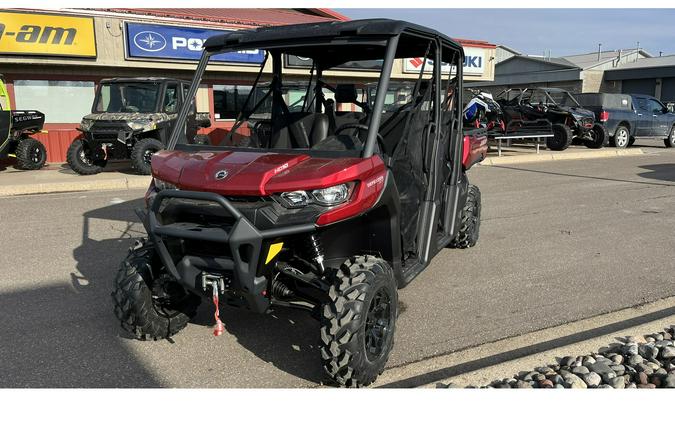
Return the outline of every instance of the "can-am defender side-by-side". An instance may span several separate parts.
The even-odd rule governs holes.
[[[505,120],[509,126],[512,121],[532,121],[544,119],[549,121],[552,126],[553,137],[547,140],[547,148],[558,151],[567,149],[574,139],[583,143],[589,148],[601,148],[609,139],[607,131],[603,125],[596,123],[594,113],[581,107],[574,97],[568,91],[557,88],[527,88],[525,89],[508,89],[500,93],[496,98],[504,113]]]
[[[102,171],[109,159],[131,159],[132,167],[140,174],[151,174],[151,156],[165,147],[175,123],[189,86],[189,82],[170,78],[115,78],[102,80],[95,97],[91,112],[83,118],[79,129],[83,135],[71,144],[67,153],[67,160],[71,168],[76,172],[83,175],[95,174]],[[198,128],[211,126],[207,113],[198,113],[193,106],[189,111],[187,129],[191,137],[195,138]],[[196,141],[206,142],[203,136]]]
[[[203,297],[215,302],[216,336],[224,331],[217,314],[220,302],[262,313],[281,306],[305,309],[320,320],[319,349],[326,373],[339,385],[360,386],[371,384],[383,370],[392,349],[399,310],[397,289],[407,285],[429,265],[431,259],[446,247],[463,248],[475,245],[479,234],[481,200],[478,188],[468,183],[466,170],[484,157],[487,147],[483,129],[462,133],[462,46],[440,33],[408,22],[375,19],[369,20],[283,26],[235,32],[210,38],[204,44],[205,49],[187,96],[193,99],[211,56],[230,51],[264,49],[266,57],[252,86],[268,86],[268,91],[253,104],[249,95],[231,132],[209,145],[194,145],[183,130],[191,105],[185,102],[166,150],[152,156],[153,181],[146,195],[147,211],[138,211],[149,237],[136,244],[124,261],[113,285],[114,312],[124,328],[140,339],[166,339],[185,327]],[[302,109],[290,112],[289,99],[284,96],[284,54],[313,59]],[[372,107],[357,96],[372,79],[367,74],[362,82],[339,83],[329,70],[346,62],[381,60],[377,90]],[[406,96],[387,95],[395,59],[420,58],[425,62]],[[270,118],[263,122],[259,113],[254,126],[248,120],[271,97]],[[271,59],[272,75],[263,71]]]
[[[47,155],[45,146],[39,141],[31,137],[31,135],[41,132],[45,121],[45,114],[35,110],[11,110],[9,96],[1,74],[0,76],[0,159],[10,156],[16,157],[16,167],[22,170],[36,170],[42,168],[46,161]]]

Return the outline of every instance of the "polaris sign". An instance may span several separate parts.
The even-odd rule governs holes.
[[[223,34],[231,31],[197,28],[133,23],[127,22],[125,30],[127,54],[127,58],[151,58],[155,59],[188,60],[196,61],[200,59],[204,42],[211,36]],[[211,61],[220,62],[256,64],[261,64],[264,58],[264,52],[260,50],[245,50],[221,54],[211,57]]]
[[[483,76],[485,69],[485,49],[472,47],[465,47],[464,50],[465,55],[463,67],[463,71],[464,75],[472,75]],[[405,59],[404,70],[405,73],[419,73],[423,62],[423,58],[411,58]],[[425,73],[431,72],[433,65],[433,60],[428,60],[425,66]],[[444,64],[442,70],[443,73],[454,71],[448,64]]]

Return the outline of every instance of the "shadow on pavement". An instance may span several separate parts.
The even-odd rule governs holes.
[[[573,334],[515,349],[438,370],[382,385],[377,388],[410,388],[417,387],[435,382],[466,373],[478,370],[517,359],[591,339],[668,317],[675,315],[675,306],[647,314]]]
[[[152,378],[133,365],[133,360],[122,357],[118,366],[112,362],[120,358],[111,356],[110,351],[115,355],[121,354],[120,338],[132,338],[123,331],[113,313],[111,300],[112,280],[121,262],[136,238],[145,237],[145,232],[133,210],[144,207],[143,198],[95,209],[84,214],[82,244],[72,252],[81,276],[71,273],[73,292],[63,291],[57,301],[48,294],[34,293],[40,297],[29,301],[45,302],[49,308],[56,307],[66,320],[73,308],[92,313],[97,329],[84,327],[84,332],[73,334],[78,337],[97,338],[95,349],[92,359],[106,360],[105,372],[124,381],[111,385],[120,386],[154,386]],[[221,305],[220,314],[226,330],[225,335],[233,335],[239,344],[261,359],[292,375],[318,384],[324,380],[319,353],[317,349],[319,330],[318,323],[305,311],[294,309],[279,308],[268,314],[262,315]],[[91,228],[93,219],[123,222],[125,227],[115,239],[96,240]],[[75,366],[74,374],[64,380],[54,379],[44,384],[31,383],[30,385],[69,386],[105,386],[97,382],[79,376]],[[214,305],[209,298],[204,298],[196,316],[191,323],[206,326],[213,326]],[[222,356],[219,360],[223,366],[228,364],[228,356]],[[76,350],[70,350],[67,354],[76,354]],[[57,349],[50,352],[58,355]],[[4,383],[0,374],[0,384]],[[207,331],[204,335],[212,335]]]
[[[639,166],[641,168],[649,171],[643,173],[639,173],[638,176],[645,178],[670,182],[675,182],[675,164],[656,164],[652,165]]]
[[[664,186],[674,186],[670,183],[659,183],[622,179],[574,174],[550,171],[528,169],[519,167],[513,167],[502,165],[491,165],[490,168],[502,169],[550,175],[568,177],[596,180],[610,181],[643,185]],[[645,168],[661,166],[671,166],[669,165],[655,165],[653,166],[644,166],[641,168]],[[675,181],[675,175],[669,179],[657,179],[660,180]],[[648,177],[644,175],[649,173],[643,173],[638,176]],[[675,171],[675,167],[673,167],[673,171]]]

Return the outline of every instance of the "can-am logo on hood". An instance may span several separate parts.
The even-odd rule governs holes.
[[[164,36],[156,32],[152,31],[143,31],[136,34],[133,39],[134,44],[140,49],[144,51],[151,52],[157,52],[162,50],[167,46],[167,42]]]
[[[228,172],[225,170],[221,170],[215,173],[215,179],[217,180],[221,180],[227,177],[228,176]]]

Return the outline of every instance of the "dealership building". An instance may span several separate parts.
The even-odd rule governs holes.
[[[496,47],[494,80],[474,82],[468,85],[497,94],[507,88],[553,87],[565,89],[573,93],[601,92],[608,93],[641,94],[654,96],[665,103],[675,102],[675,55],[654,57],[643,49],[624,49],[596,52],[560,57],[532,56],[522,54],[514,49],[500,45]]]
[[[36,109],[46,114],[45,132],[36,136],[47,146],[48,162],[64,162],[67,148],[80,133],[76,130],[83,116],[90,113],[97,86],[102,79],[114,77],[171,77],[190,80],[200,55],[203,40],[215,34],[266,26],[347,20],[345,16],[327,9],[75,9],[50,10],[0,9],[0,74],[4,75],[13,108],[19,109]],[[238,109],[237,92],[249,90],[264,58],[264,53],[256,50],[229,53],[219,56],[218,61],[208,68],[197,95],[197,111],[210,113],[212,125],[207,131],[226,131],[231,128]],[[465,48],[464,74],[467,81],[490,81],[494,77],[495,45],[487,42],[457,39]],[[377,70],[347,68],[324,73],[327,82],[370,79],[377,81]],[[284,60],[285,74],[307,81],[311,66],[298,57],[290,56]],[[396,79],[411,78],[418,74],[422,59],[396,61],[392,76]],[[266,63],[265,72],[271,71],[271,63]]]

